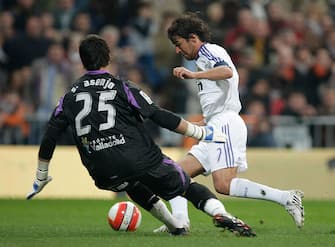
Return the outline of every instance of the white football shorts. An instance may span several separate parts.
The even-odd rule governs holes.
[[[199,144],[193,146],[189,152],[191,154],[201,163],[205,171],[205,176],[217,170],[224,168],[238,167],[238,172],[242,172],[247,170],[246,148],[247,138],[247,128],[243,119],[235,112],[231,111],[227,111],[222,113],[218,114],[211,118],[207,124],[215,128],[220,130],[227,135],[227,143],[210,143],[201,141]]]

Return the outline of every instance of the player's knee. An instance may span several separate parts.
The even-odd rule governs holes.
[[[216,192],[221,194],[228,195],[229,195],[230,187],[230,180],[229,182],[227,181],[221,181],[219,182],[215,182],[214,185]]]
[[[230,194],[230,186],[231,182],[237,175],[237,167],[232,167],[234,168],[230,168],[222,169],[212,173],[212,175],[214,187],[216,191],[217,192],[221,194],[228,195]]]

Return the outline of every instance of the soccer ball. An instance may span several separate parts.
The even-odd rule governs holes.
[[[140,226],[142,217],[141,213],[138,207],[133,203],[129,201],[122,201],[124,202],[119,202],[113,205],[110,209],[108,213],[108,222],[109,224],[114,230],[119,231],[134,231]]]

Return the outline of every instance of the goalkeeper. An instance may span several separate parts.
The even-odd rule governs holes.
[[[149,118],[162,127],[203,141],[214,142],[226,142],[226,137],[222,132],[211,126],[199,126],[191,124],[178,116],[155,105],[147,95],[129,82],[122,81],[116,78],[107,71],[110,59],[110,51],[105,41],[97,35],[90,35],[80,42],[79,52],[81,60],[87,72],[74,83],[70,91],[62,98],[52,114],[40,146],[36,176],[32,191],[27,195],[27,199],[31,199],[45,187],[52,179],[48,174],[49,161],[51,160],[58,139],[68,126],[70,126],[81,160],[98,188],[117,192],[124,191],[137,203],[166,225],[172,235],[183,235],[187,232],[182,223],[172,216],[164,203],[158,197],[169,200],[180,194],[193,203],[196,207],[213,217],[216,226],[225,228],[242,236],[254,236],[252,229],[242,221],[228,213],[221,202],[204,186],[192,181],[188,175],[172,160],[163,154],[145,129],[143,123],[143,119]]]

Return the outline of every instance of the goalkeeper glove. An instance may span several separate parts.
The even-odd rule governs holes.
[[[225,143],[227,140],[227,136],[221,131],[219,131],[212,126],[199,126],[189,123],[188,124],[187,129],[185,135],[196,138],[197,139],[202,141],[218,143]]]
[[[36,177],[33,183],[32,190],[27,196],[26,199],[29,200],[31,199],[44,188],[45,185],[49,183],[52,179],[52,177],[50,176],[48,176],[48,170],[49,162],[41,161],[39,160],[37,169],[36,173]]]

